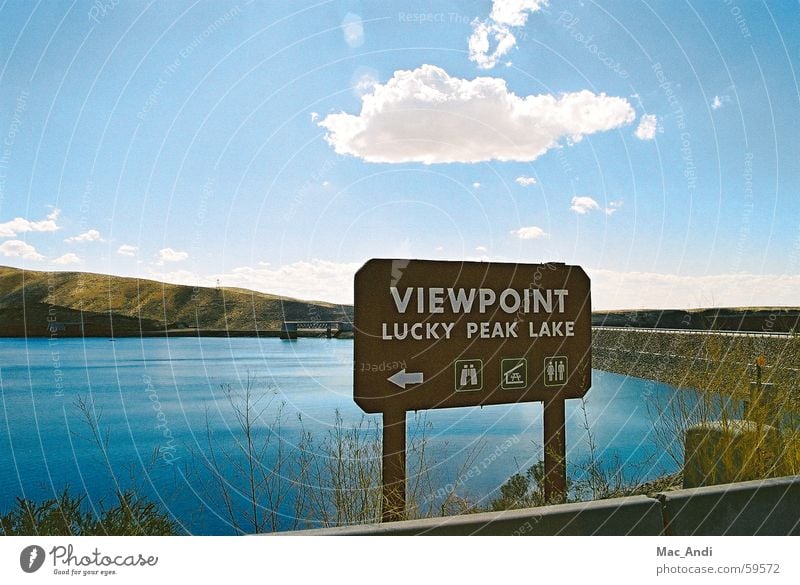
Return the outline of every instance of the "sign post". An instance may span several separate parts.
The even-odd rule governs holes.
[[[406,412],[401,410],[391,410],[383,413],[382,477],[382,521],[386,522],[404,519],[406,500]]]
[[[565,429],[565,400],[558,398],[544,400],[543,426],[544,442],[544,494],[546,503],[561,503],[565,500],[566,492],[566,452]]]
[[[559,501],[566,495],[565,399],[583,397],[591,383],[591,304],[589,278],[580,267],[561,264],[522,264],[378,259],[367,262],[355,276],[354,400],[365,412],[383,414],[383,521],[403,519],[405,511],[405,414],[410,410],[531,402],[544,402],[545,491],[548,501]]]

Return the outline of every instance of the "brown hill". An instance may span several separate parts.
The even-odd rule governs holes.
[[[166,330],[190,332],[195,329],[222,334],[243,334],[278,330],[283,320],[331,320],[348,322],[352,320],[352,306],[306,301],[236,288],[214,288],[177,285],[142,279],[78,272],[40,272],[0,266],[0,336],[49,336],[53,330],[61,336],[82,335],[115,336],[163,334]]]

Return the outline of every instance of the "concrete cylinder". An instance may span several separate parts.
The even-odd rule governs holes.
[[[683,487],[687,488],[736,482],[775,476],[776,470],[780,464],[780,438],[776,428],[747,420],[732,420],[709,422],[693,426],[686,430],[684,445],[684,468]]]

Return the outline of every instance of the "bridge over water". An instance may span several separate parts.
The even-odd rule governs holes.
[[[324,333],[327,338],[331,338],[339,336],[342,332],[351,332],[353,329],[352,323],[347,321],[331,320],[309,320],[305,321],[284,321],[281,327],[280,334],[280,338],[284,340],[296,340],[300,331]]]

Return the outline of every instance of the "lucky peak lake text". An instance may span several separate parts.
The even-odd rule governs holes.
[[[457,330],[463,328],[464,335],[467,339],[562,337],[574,337],[574,321],[553,321],[550,316],[565,313],[569,290],[563,289],[508,288],[498,291],[488,288],[410,287],[401,290],[397,287],[390,287],[389,292],[398,314],[413,314],[421,316],[418,322],[382,322],[382,340],[422,340],[451,339]],[[482,319],[476,320],[458,319],[449,322],[431,321],[430,316],[438,315],[471,316],[475,314],[491,316],[506,315],[514,319]],[[524,315],[534,315],[542,317],[524,322],[520,318]]]

